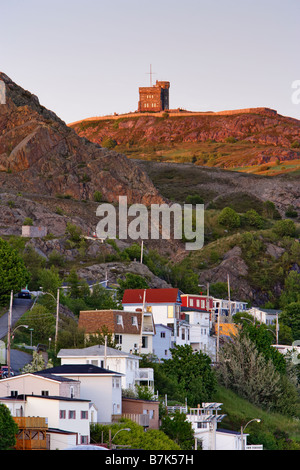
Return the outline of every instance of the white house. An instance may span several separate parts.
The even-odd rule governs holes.
[[[163,288],[161,289],[129,289],[125,290],[122,301],[122,304],[124,311],[139,312],[151,313],[155,324],[162,324],[167,326],[173,330],[172,343],[181,345],[190,344],[189,337],[190,336],[189,325],[185,321],[184,315],[181,314],[181,304],[182,304],[180,291],[176,288]]]
[[[181,307],[181,312],[185,314],[185,320],[189,323],[190,327],[190,343],[193,349],[199,351],[203,352],[211,357],[215,357],[216,341],[214,337],[210,335],[211,329],[211,319],[210,312],[206,311],[196,310],[192,308],[186,307]]]
[[[64,349],[60,350],[57,357],[61,359],[61,365],[72,364],[90,364],[110,370],[122,374],[121,379],[122,388],[135,390],[135,385],[146,381],[149,386],[154,387],[154,376],[153,369],[145,368],[139,368],[139,363],[142,358],[137,355],[129,353],[113,348],[102,345],[93,346],[81,349]]]
[[[91,401],[95,406],[97,410],[97,422],[106,423],[112,422],[113,415],[122,415],[122,393],[121,382],[122,374],[95,366],[91,364],[67,364],[52,368],[39,372],[39,375],[55,374],[56,376],[80,381],[80,397]]]
[[[48,374],[44,376],[37,373],[32,374],[30,373],[0,380],[0,402],[6,405],[9,409],[12,415],[16,417],[41,417],[45,418],[48,426],[47,433],[49,437],[49,450],[66,448],[68,445],[85,444],[90,442],[90,424],[93,407],[89,399],[84,399],[80,398],[80,382],[76,380],[72,380]]]
[[[246,312],[254,317],[254,319],[269,326],[275,325],[277,324],[278,326],[278,316],[281,312],[280,310],[268,309],[264,309],[255,307],[251,307],[253,308],[247,310]]]
[[[222,403],[202,403],[202,407],[194,408],[190,408],[187,417],[187,421],[191,423],[194,434],[195,440],[201,442],[202,450],[262,450],[262,445],[250,446],[247,445],[247,438],[248,434],[240,432],[218,429],[218,424],[223,420],[226,415],[217,413],[221,410]]]

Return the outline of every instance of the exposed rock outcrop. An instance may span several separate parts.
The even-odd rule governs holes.
[[[52,112],[40,105],[38,98],[14,83],[6,74],[0,73],[0,79],[5,83],[6,91],[6,104],[0,104],[0,189],[22,190],[32,193],[53,195],[58,194],[71,196],[77,199],[84,199],[93,200],[94,191],[101,191],[104,201],[118,201],[119,195],[126,195],[130,203],[138,203],[148,204],[162,201],[161,197],[149,178],[136,164],[124,155],[107,150],[80,137]]]

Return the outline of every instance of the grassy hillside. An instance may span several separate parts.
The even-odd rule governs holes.
[[[290,449],[300,450],[300,436],[299,417],[290,418],[281,414],[271,413],[251,404],[234,393],[220,386],[213,398],[216,402],[223,404],[221,412],[227,415],[220,424],[218,428],[240,431],[241,427],[246,425],[250,420],[255,418],[262,419],[260,423],[250,423],[245,432],[249,434],[247,441],[250,444],[263,444],[265,450],[292,450]]]

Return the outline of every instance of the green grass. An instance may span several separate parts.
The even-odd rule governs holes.
[[[251,420],[256,418],[261,419],[261,423],[250,423],[245,432],[249,433],[248,444],[253,443],[257,443],[258,438],[266,442],[259,442],[264,444],[264,449],[267,449],[268,443],[271,448],[270,435],[276,435],[279,431],[285,433],[291,439],[300,445],[300,431],[299,420],[300,416],[293,418],[276,413],[271,413],[251,404],[247,401],[241,398],[233,392],[222,387],[218,387],[217,391],[213,397],[213,401],[223,404],[220,413],[226,415],[219,426],[219,428],[234,430],[239,432],[242,426]],[[275,444],[272,440],[272,446]],[[277,445],[280,445],[278,441]]]

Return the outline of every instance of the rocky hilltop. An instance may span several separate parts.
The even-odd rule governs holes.
[[[119,195],[127,195],[129,203],[137,202],[148,204],[162,201],[161,197],[146,174],[132,161],[122,154],[108,150],[79,136],[51,111],[41,105],[37,97],[19,86],[3,73],[0,73],[0,79],[5,83],[6,91],[6,104],[0,104],[0,187],[2,191],[12,190],[52,196],[57,195],[67,196],[85,200],[93,200],[95,191],[100,191],[104,200],[112,202],[118,200]]]
[[[150,115],[135,113],[131,115],[91,118],[69,125],[79,134],[100,145],[108,140],[112,141],[128,155],[133,154],[135,148],[139,148],[140,154],[145,153],[153,157],[159,155],[167,158],[172,156],[171,148],[182,151],[182,155],[190,148],[196,164],[227,168],[238,168],[244,166],[258,165],[277,161],[281,162],[300,159],[300,121],[295,119],[279,115],[276,111],[266,108],[247,109],[212,113],[173,112],[161,114],[157,113]]]

